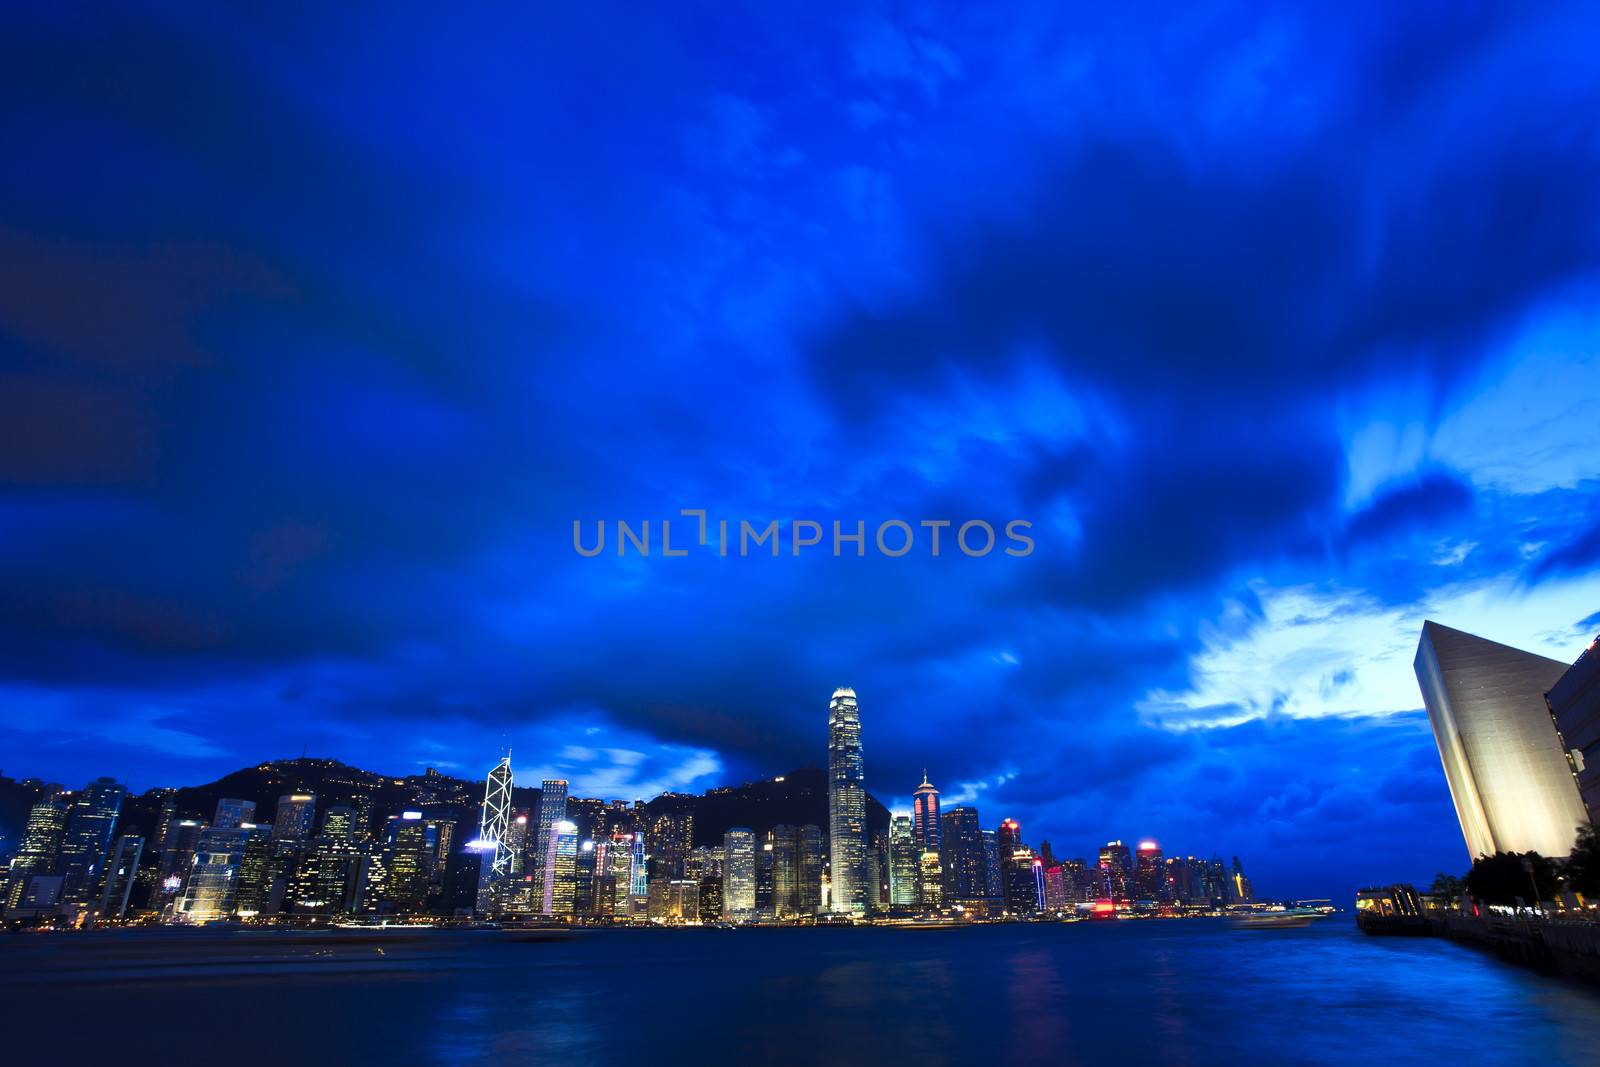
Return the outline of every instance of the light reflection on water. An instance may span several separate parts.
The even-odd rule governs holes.
[[[30,1025],[7,1027],[7,1053],[17,1063],[61,1055],[62,1040],[92,1018],[130,1062],[161,1062],[190,1041],[226,1051],[217,1061],[250,1066],[315,1060],[412,1064],[879,1063],[1177,1064],[1186,1067],[1299,1064],[1441,1065],[1600,1062],[1600,993],[1519,970],[1445,941],[1366,938],[1335,917],[1302,930],[1239,930],[1211,921],[1002,926],[944,930],[843,929],[591,931],[559,943],[518,943],[494,933],[428,933],[384,943],[312,944],[289,935],[128,933],[0,939],[0,1010]]]

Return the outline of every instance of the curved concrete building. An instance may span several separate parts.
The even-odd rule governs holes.
[[[1587,822],[1587,814],[1544,696],[1568,668],[1565,664],[1427,621],[1424,625],[1414,666],[1470,856],[1533,851],[1549,857],[1565,857],[1571,850],[1578,826]]]

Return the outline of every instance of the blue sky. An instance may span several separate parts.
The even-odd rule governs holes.
[[[1074,856],[1110,838],[1158,837],[1170,852],[1239,853],[1264,890],[1320,896],[1383,878],[1424,878],[1467,861],[1409,664],[1423,617],[1568,660],[1599,630],[1600,84],[1593,13],[1577,5],[1248,6],[894,5],[785,11],[710,5],[487,14],[414,10],[235,13],[201,5],[125,4],[103,12],[14,4],[0,33],[1,130],[10,149],[0,191],[0,769],[72,782],[110,772],[143,789],[306,750],[397,773],[430,764],[477,777],[509,742],[521,781],[559,771],[581,792],[628,797],[741,781],[823,761],[827,695],[841,683],[861,694],[869,784],[890,804],[906,804],[920,774]],[[571,549],[572,520],[661,520],[686,507],[737,520],[1030,519],[1032,556],[579,558]]]

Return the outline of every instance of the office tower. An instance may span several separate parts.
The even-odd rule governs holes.
[[[649,884],[647,916],[652,920],[673,923],[694,922],[700,920],[699,899],[699,882],[687,879],[658,879]]]
[[[90,783],[77,798],[70,811],[61,846],[62,900],[70,904],[86,904],[97,897],[112,841],[115,824],[128,790],[111,778],[101,777]]]
[[[1066,888],[1068,902],[1092,901],[1100,895],[1094,891],[1092,873],[1081,857],[1063,861],[1060,865]]]
[[[580,840],[575,862],[574,893],[573,915],[586,918],[595,914],[595,884],[599,851],[594,840]]]
[[[628,914],[633,915],[643,914],[647,904],[648,872],[646,846],[645,838],[642,832],[635,832],[631,837],[630,870]]]
[[[316,798],[313,793],[283,795],[279,797],[273,825],[272,836],[275,841],[302,843],[310,838],[314,824]]]
[[[1234,856],[1232,860],[1232,872],[1230,880],[1230,902],[1247,904],[1253,902],[1253,892],[1249,879],[1245,876],[1239,857]]]
[[[722,846],[700,846],[692,850],[686,862],[686,868],[695,878],[714,877],[721,878],[723,855]]]
[[[106,868],[106,874],[96,908],[97,913],[103,918],[119,919],[125,914],[143,850],[144,839],[136,835],[121,835],[118,840]]]
[[[247,831],[237,827],[216,828],[212,827],[200,833],[191,868],[174,911],[174,921],[203,923],[223,919],[234,912],[237,902],[238,877]]]
[[[1067,910],[1069,903],[1068,880],[1061,864],[1044,868],[1044,895],[1046,911],[1057,913]]]
[[[617,916],[628,916],[631,912],[631,900],[634,835],[618,832],[596,846],[603,850],[603,856],[597,857],[597,871],[602,873],[600,879],[612,894],[609,905],[597,906],[600,911]]]
[[[25,827],[20,851],[10,864],[4,904],[7,909],[20,907],[27,894],[29,880],[38,877],[55,877],[61,874],[61,850],[68,820],[69,802],[60,796],[39,801],[32,807]]]
[[[866,912],[867,890],[865,873],[866,809],[859,711],[856,695],[852,689],[842,687],[835,690],[830,701],[829,718],[829,775],[830,869],[833,911],[860,914]]]
[[[245,824],[254,822],[256,805],[254,801],[234,798],[221,798],[218,802],[211,828],[220,829],[237,829]]]
[[[912,817],[905,815],[896,815],[891,818],[889,845],[890,897],[891,907],[898,909],[916,907],[919,898],[918,883],[918,855],[915,844]]]
[[[864,876],[867,889],[866,910],[868,914],[879,914],[886,908],[886,896],[884,892],[887,882],[888,865],[887,852],[887,841],[883,834],[875,834],[871,839],[864,854]]]
[[[529,812],[518,810],[514,814],[507,828],[504,839],[505,849],[510,859],[510,874],[519,874],[529,867],[526,856],[530,834],[529,826],[532,820]]]
[[[552,779],[541,782],[541,797],[536,820],[533,826],[532,840],[537,854],[533,868],[533,897],[536,907],[542,904],[545,894],[545,874],[552,831],[556,823],[567,820],[566,807],[568,784],[567,780]]]
[[[680,879],[684,876],[687,858],[693,842],[693,815],[686,811],[665,811],[651,816],[646,814],[646,848],[649,860],[651,878]]]
[[[799,839],[799,877],[797,889],[798,910],[801,915],[814,915],[822,909],[822,885],[825,850],[823,833],[820,827],[813,824],[808,824],[800,828]]]
[[[1109,842],[1100,849],[1099,858],[1100,866],[1104,874],[1110,898],[1114,900],[1129,900],[1133,877],[1133,865],[1130,851],[1120,839]]]
[[[578,843],[576,823],[561,818],[552,825],[544,870],[541,914],[558,917],[568,917],[574,914],[576,898],[576,874]]]
[[[175,898],[182,888],[192,866],[195,853],[205,824],[195,820],[182,819],[169,822],[167,833],[162,845],[155,896],[151,905],[158,911]]]
[[[763,840],[758,842],[755,852],[755,917],[762,920],[768,920],[774,918],[776,914],[774,875],[774,857],[770,840]]]
[[[262,914],[266,911],[273,880],[271,826],[247,823],[240,828],[247,831],[241,854],[235,912],[246,917]]]
[[[384,899],[390,903],[397,914],[412,914],[422,912],[426,908],[437,845],[437,824],[424,818],[420,812],[408,811],[396,816],[390,816],[386,825],[384,863],[386,874]]]
[[[580,840],[597,840],[608,833],[605,826],[605,801],[597,798],[576,798],[569,795],[567,802],[567,819],[577,824]]]
[[[509,753],[487,774],[481,815],[478,846],[487,853],[492,849],[490,865],[490,879],[494,880],[512,874],[512,854],[507,841],[511,817],[511,802],[513,783],[513,776]]]
[[[924,851],[920,853],[918,865],[919,875],[918,883],[919,905],[923,911],[936,911],[943,905],[943,877],[939,852]]]
[[[919,853],[941,851],[940,792],[929,781],[925,770],[922,782],[915,790],[913,800],[913,827],[914,839]]]
[[[721,920],[723,913],[722,882],[720,875],[714,876],[709,875],[700,879],[698,886],[698,916],[701,923],[713,923]]]
[[[969,806],[959,806],[942,813],[941,853],[945,868],[946,896],[952,900],[976,899],[989,895],[985,859],[984,839],[976,808]]]
[[[1005,910],[1011,915],[1026,916],[1036,914],[1042,906],[1042,874],[1035,871],[1035,858],[1031,850],[1021,841],[1019,824],[1015,820],[1005,819],[996,833],[1001,862]]]
[[[755,902],[755,852],[753,832],[749,828],[736,827],[728,829],[724,837],[723,892],[723,916],[731,921],[742,922],[754,918]]]
[[[1582,800],[1592,822],[1600,822],[1600,638],[1596,638],[1552,686],[1547,694],[1546,700]]]
[[[999,844],[998,831],[984,828],[981,832],[983,845],[985,884],[986,888],[985,895],[992,899],[1004,899],[1004,881]]]
[[[1167,899],[1164,857],[1158,842],[1146,839],[1139,843],[1135,859],[1134,888],[1136,898],[1143,901],[1158,902]]]
[[[175,790],[168,789],[163,798],[158,812],[155,829],[149,840],[149,850],[158,860],[171,823],[176,817],[176,807]]]
[[[322,830],[301,866],[294,895],[296,911],[332,914],[355,912],[359,902],[359,878],[363,868],[364,853],[353,834],[356,815],[354,808],[342,805],[330,808],[324,818]]]
[[[1534,851],[1553,858],[1568,855],[1579,827],[1588,817],[1545,697],[1567,671],[1565,664],[1426,621],[1414,665],[1468,851],[1473,856]]]
[[[791,825],[777,825],[768,833],[768,844],[772,857],[773,907],[775,917],[781,920],[791,918],[799,913],[799,882],[800,872],[798,831]]]
[[[1040,845],[1038,854],[1041,861],[1047,869],[1057,865],[1056,859],[1053,854],[1051,843],[1047,840],[1043,840]]]

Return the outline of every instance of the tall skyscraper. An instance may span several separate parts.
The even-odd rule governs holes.
[[[28,882],[35,877],[54,877],[60,875],[61,847],[68,820],[69,802],[59,796],[41,800],[32,807],[25,827],[20,851],[10,864],[4,904],[7,909],[19,907],[26,895]]]
[[[239,873],[247,831],[237,827],[216,828],[212,826],[200,834],[192,865],[175,910],[174,920],[186,922],[208,922],[225,918],[236,909]]]
[[[545,887],[545,870],[552,829],[556,823],[567,820],[566,807],[568,784],[566,780],[543,780],[541,787],[541,798],[532,838],[536,857],[533,869],[533,898],[536,907],[543,901]]]
[[[799,837],[799,876],[797,892],[799,914],[814,915],[822,909],[822,885],[824,861],[824,836],[820,827],[814,824],[807,824],[801,827]]]
[[[511,804],[513,777],[509,751],[487,775],[477,847],[487,854],[492,850],[490,881],[498,880],[512,873],[512,852],[508,845],[507,838],[511,817]]]
[[[772,853],[773,902],[775,916],[779,919],[791,918],[799,913],[799,881],[800,875],[799,834],[793,825],[777,825],[769,833],[768,840]]]
[[[122,835],[118,840],[106,869],[106,874],[96,910],[102,918],[119,919],[126,913],[132,887],[138,874],[139,862],[143,849],[143,838],[136,835]]]
[[[928,779],[925,770],[922,782],[914,791],[913,804],[913,826],[915,841],[919,852],[942,851],[940,808],[940,792]]]
[[[919,858],[914,836],[912,816],[896,815],[891,818],[889,846],[890,888],[890,903],[892,908],[907,909],[915,907],[918,902],[918,876]]]
[[[944,864],[947,897],[952,900],[975,899],[989,895],[985,870],[984,840],[977,809],[970,806],[958,806],[942,814],[942,856]]]
[[[302,843],[310,839],[315,822],[315,794],[299,793],[279,796],[273,824],[272,836],[275,841]]]
[[[749,921],[755,914],[755,838],[751,829],[740,827],[729,828],[724,837],[723,892],[723,916],[730,921]]]
[[[1547,693],[1547,702],[1557,727],[1570,767],[1591,820],[1600,824],[1600,638],[1596,638]]]
[[[1004,895],[1004,881],[999,844],[998,831],[993,829],[982,829],[982,833],[986,890],[985,895],[993,899],[1002,899]]]
[[[560,917],[570,916],[575,912],[576,890],[576,868],[578,843],[576,823],[563,819],[552,824],[546,855],[541,914]]]
[[[1426,621],[1419,642],[1415,668],[1469,855],[1535,851],[1550,857],[1564,856],[1571,851],[1578,827],[1589,819],[1545,697],[1566,671],[1568,665]]]
[[[254,801],[235,798],[222,798],[218,801],[212,825],[214,829],[238,829],[244,824],[254,822],[256,805]]]
[[[1133,877],[1133,864],[1131,854],[1126,845],[1120,839],[1109,842],[1100,849],[1099,860],[1111,900],[1129,900]]]
[[[1002,822],[997,835],[1004,888],[1005,911],[1013,915],[1024,916],[1036,914],[1043,906],[1043,885],[1042,870],[1036,870],[1036,861],[1031,849],[1021,842],[1019,825],[1015,820],[1007,819]]]
[[[101,777],[90,783],[78,796],[70,811],[61,847],[63,884],[62,898],[65,903],[86,904],[97,898],[117,819],[128,790],[111,778]]]
[[[1135,858],[1134,888],[1136,899],[1155,902],[1167,899],[1165,870],[1165,864],[1161,848],[1158,842],[1148,839],[1140,842]]]
[[[833,911],[857,914],[866,913],[868,891],[865,868],[866,830],[866,801],[859,710],[854,689],[839,687],[831,696],[829,714],[829,776],[830,866]]]

